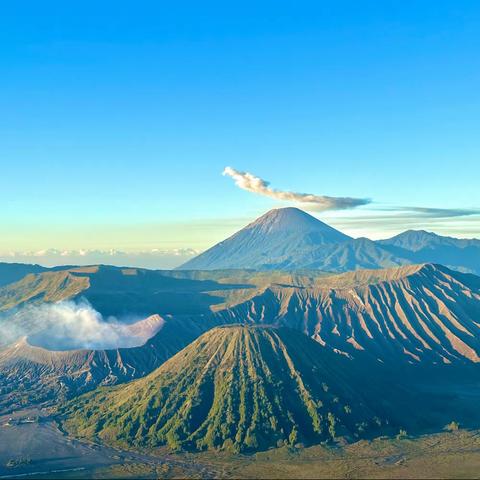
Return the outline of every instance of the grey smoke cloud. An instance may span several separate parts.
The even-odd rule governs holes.
[[[231,177],[239,188],[257,194],[269,197],[277,200],[297,203],[301,205],[304,209],[312,211],[343,210],[353,208],[371,203],[371,199],[346,197],[332,197],[328,196],[279,190],[271,188],[269,182],[248,172],[239,171],[231,167],[226,167],[222,174]]]
[[[13,314],[4,315],[0,322],[0,332],[3,344],[7,344],[27,335],[30,344],[53,350],[129,348],[142,345],[150,338],[161,329],[164,323],[163,319],[157,315],[145,319],[135,318],[130,318],[128,323],[121,321],[115,317],[104,318],[101,313],[94,309],[88,301],[83,299],[77,302],[71,301],[63,301],[56,303],[47,303],[21,308]]]

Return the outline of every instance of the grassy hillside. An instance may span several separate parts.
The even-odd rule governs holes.
[[[211,308],[222,308],[251,297],[257,291],[273,284],[306,287],[315,285],[318,280],[332,274],[319,271],[275,271],[261,272],[245,270],[187,271],[152,270],[106,266],[98,266],[78,267],[27,275],[23,278],[0,288],[0,312],[30,304],[73,299],[80,296],[87,298],[103,315],[118,315],[136,313],[152,314],[156,313],[181,314],[205,313]]]
[[[107,441],[149,447],[167,445],[173,448],[198,449],[220,448],[232,451],[261,450],[276,446],[329,441],[339,436],[357,438],[396,424],[395,414],[391,408],[391,396],[363,380],[350,362],[324,348],[304,335],[288,329],[276,329],[257,327],[232,326],[212,329],[146,377],[123,386],[98,389],[75,400],[63,410],[67,416],[66,428],[80,436],[97,436]]]
[[[29,274],[17,282],[7,285],[0,289],[0,311],[5,311],[14,308],[23,306],[29,303],[53,302],[63,300],[74,297],[90,287],[89,277],[76,275],[69,270],[54,272],[46,272],[39,274]]]
[[[88,266],[28,275],[18,281],[0,288],[0,312],[28,305],[74,299],[83,296],[99,311],[105,316],[112,315],[118,316],[136,314],[149,315],[157,313],[162,314],[198,314],[210,311],[210,307],[223,302],[220,292],[248,288],[252,288],[254,284],[236,283],[245,279],[245,272],[239,272],[238,281],[233,274],[217,279],[218,275],[214,275],[202,277],[196,274],[188,275],[176,275],[168,271],[113,267],[109,266]]]

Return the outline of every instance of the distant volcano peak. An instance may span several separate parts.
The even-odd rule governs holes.
[[[314,217],[301,209],[294,207],[285,207],[279,208],[272,209],[267,212],[256,219],[253,223],[262,223],[270,221],[281,222],[281,221],[308,222],[314,222],[318,220]]]
[[[227,239],[217,244],[178,268],[185,270],[210,270],[233,269],[277,270],[319,269],[324,271],[341,272],[352,270],[385,268],[409,264],[430,263],[438,263],[467,272],[480,273],[479,253],[480,249],[480,239],[460,239],[442,236],[423,230],[409,230],[389,239],[374,241],[364,237],[355,239],[337,230],[304,211],[294,207],[287,207],[270,210]]]
[[[294,264],[297,256],[309,255],[312,250],[325,245],[334,246],[349,241],[350,237],[331,227],[309,214],[297,208],[288,207],[271,210],[255,220],[229,238],[214,246],[202,254],[183,265],[181,269],[260,268],[288,268],[290,264]]]
[[[323,229],[338,232],[313,216],[300,209],[293,207],[286,207],[284,208],[272,209],[249,224],[246,228],[251,228],[260,226],[271,231],[278,230],[286,230],[297,229],[301,231],[306,230],[321,230]]]
[[[293,207],[286,207],[284,208],[272,209],[245,227],[246,229],[260,227],[271,232],[278,231],[282,231],[295,230],[299,232],[310,231],[321,231],[333,233],[344,240],[348,240],[350,238],[321,221],[315,217],[300,209]]]

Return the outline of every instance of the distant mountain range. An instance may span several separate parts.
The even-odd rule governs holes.
[[[413,263],[439,263],[444,265],[461,271],[480,274],[480,240],[476,239],[460,239],[438,235],[431,232],[410,230],[388,239],[375,242],[395,255],[407,258]]]
[[[182,265],[179,269],[204,270],[227,269],[254,269],[259,270],[282,269],[288,270],[305,269],[316,269],[337,272],[369,268],[385,268],[410,264],[427,263],[438,263],[462,271],[480,274],[480,239],[465,240],[440,236],[433,233],[409,230],[388,240],[373,241],[366,238],[353,239],[297,208],[285,208],[271,210],[235,234]]]

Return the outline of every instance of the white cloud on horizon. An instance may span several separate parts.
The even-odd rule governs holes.
[[[272,198],[276,200],[291,202],[296,203],[306,210],[313,211],[343,210],[353,208],[371,203],[370,199],[363,198],[341,197],[335,197],[305,193],[286,191],[271,188],[269,182],[248,172],[239,171],[231,167],[227,166],[221,174],[231,177],[235,182],[236,186],[244,190],[260,195]]]
[[[182,264],[250,223],[253,218],[248,217],[235,219],[234,226],[231,219],[219,219],[210,224],[195,225],[195,229],[183,233],[178,238],[178,244],[183,245],[197,239],[199,230],[207,233],[203,248],[153,248],[147,249],[139,247],[135,250],[129,250],[109,248],[43,249],[34,250],[0,251],[0,262],[38,264],[48,267],[63,265],[87,265],[98,264],[155,269],[172,269]],[[409,229],[431,231],[438,234],[460,238],[480,238],[480,209],[448,209],[419,207],[376,205],[359,210],[325,211],[317,215],[319,219],[353,237],[367,237],[373,240],[390,237]],[[216,231],[212,236],[212,226],[217,227],[224,224],[230,225],[225,233],[220,234]]]
[[[168,250],[155,248],[147,251],[125,251],[113,249],[102,250],[96,249],[63,250],[57,249],[45,249],[34,251],[13,251],[0,253],[0,262],[36,263],[48,267],[62,265],[76,265],[107,264],[117,266],[128,266],[158,269],[170,269],[176,267],[197,255],[201,251],[189,248],[169,249]]]

